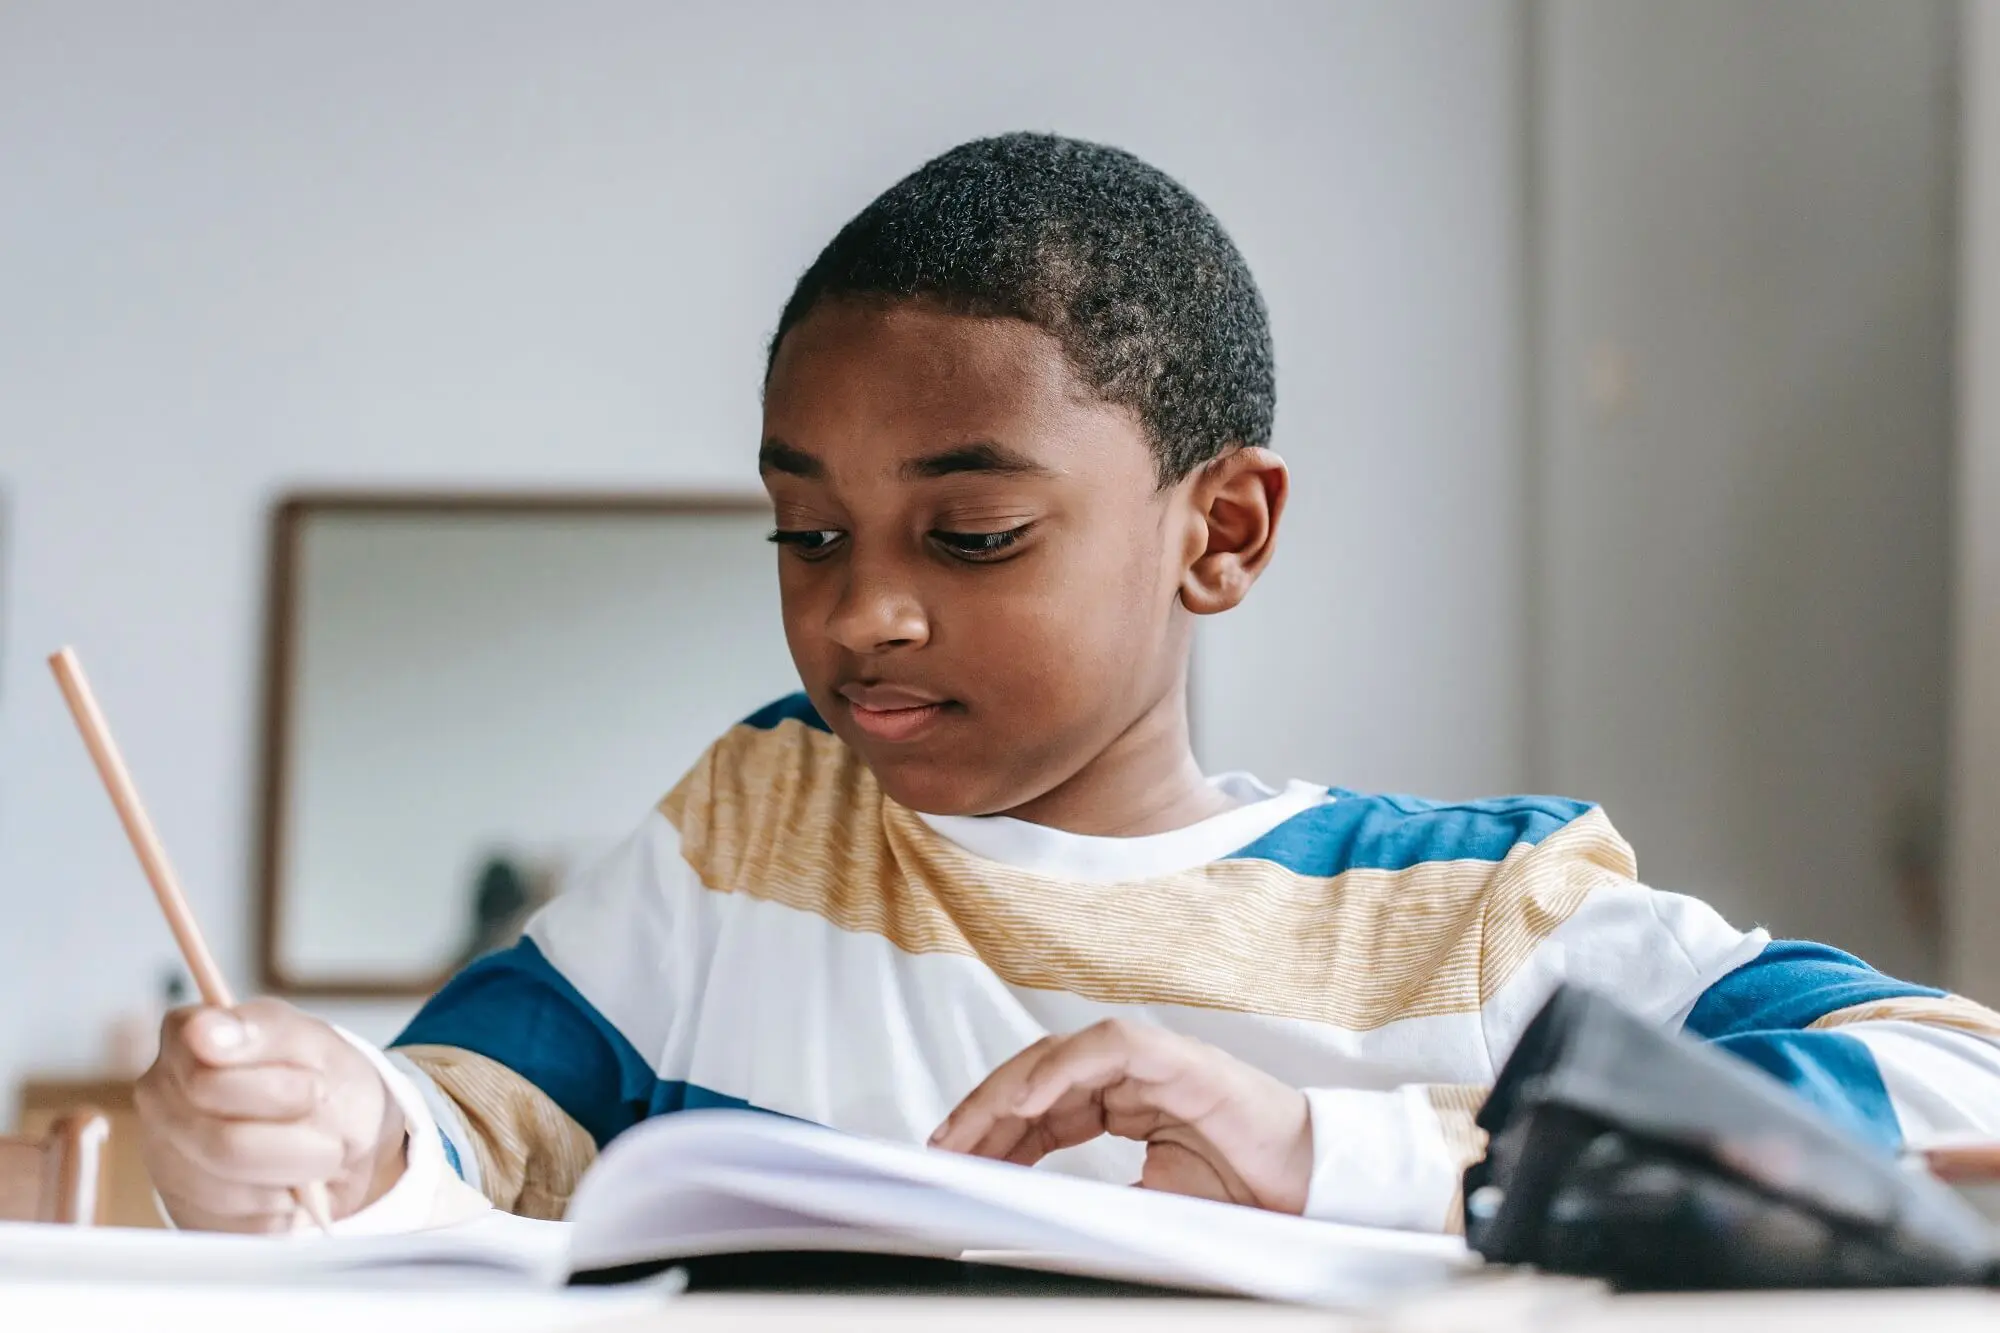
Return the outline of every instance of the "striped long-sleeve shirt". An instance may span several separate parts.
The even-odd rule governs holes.
[[[1039,1038],[1114,1016],[1162,1026],[1219,1047],[1307,1092],[1315,1151],[1309,1215],[1416,1229],[1452,1226],[1461,1170],[1483,1149],[1471,1117],[1525,1026],[1561,980],[1604,989],[1646,1019],[1705,1038],[1762,1068],[1859,1136],[1886,1149],[1969,1133],[2000,1137],[2000,1015],[1958,996],[1894,980],[1833,949],[1735,929],[1702,902],[1641,885],[1631,851],[1597,807],[1541,797],[1443,804],[1294,783],[1277,791],[1240,776],[1216,780],[1239,804],[1222,815],[1170,833],[1134,838],[1085,837],[1011,819],[922,816],[887,800],[865,766],[798,697],[773,706],[727,733],[612,857],[541,912],[516,947],[471,965],[425,1006],[380,1064],[411,1128],[404,1181],[363,1216],[380,1228],[421,1224],[453,1175],[514,1212],[559,1216],[581,1172],[610,1138],[648,1117],[707,1106],[756,1107],[855,1132],[918,1144],[990,1070]],[[1144,1145],[1107,1138],[1053,1155],[1046,1166],[1122,1183],[1137,1179]]]

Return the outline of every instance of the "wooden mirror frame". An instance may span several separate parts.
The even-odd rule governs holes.
[[[768,499],[759,492],[670,492],[648,493],[529,492],[300,491],[281,498],[272,509],[266,597],[258,802],[254,861],[258,986],[266,994],[328,998],[410,998],[430,995],[449,975],[390,982],[366,978],[303,978],[290,974],[279,957],[286,806],[293,746],[290,723],[298,609],[298,547],[305,521],[315,515],[346,513],[455,516],[504,515],[537,517],[637,515],[658,517],[772,513]]]

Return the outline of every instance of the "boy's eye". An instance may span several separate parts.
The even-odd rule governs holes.
[[[986,533],[968,533],[934,530],[930,535],[932,539],[955,557],[972,561],[992,560],[1002,554],[1025,534],[1031,525],[1025,524],[1008,530]]]
[[[840,530],[793,530],[777,529],[770,534],[768,540],[773,543],[790,549],[805,559],[817,559],[828,553],[844,535]]]

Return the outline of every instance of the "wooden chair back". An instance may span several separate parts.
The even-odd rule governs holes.
[[[103,1158],[110,1127],[106,1117],[93,1109],[81,1108],[58,1119],[44,1139],[0,1138],[0,1220],[95,1225],[98,1217]]]

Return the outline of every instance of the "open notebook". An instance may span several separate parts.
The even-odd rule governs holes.
[[[844,1271],[879,1277],[898,1271],[892,1255],[918,1271],[1041,1272],[1339,1307],[1363,1307],[1442,1284],[1475,1261],[1457,1239],[1321,1223],[860,1138],[755,1111],[701,1111],[654,1119],[615,1140],[587,1174],[571,1204],[569,1224],[532,1223],[490,1213],[462,1225],[406,1237],[294,1237],[267,1239],[0,1227],[0,1271],[63,1271],[275,1280],[380,1278],[492,1280],[506,1274],[533,1283],[614,1281],[723,1261],[774,1275],[806,1270],[837,1287]]]

